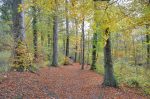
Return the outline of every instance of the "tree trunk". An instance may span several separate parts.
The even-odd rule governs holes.
[[[63,53],[65,56],[66,52],[66,40],[64,35],[63,37]],[[64,34],[65,36],[65,33]]]
[[[77,50],[78,52],[78,45],[76,40],[75,54],[75,62],[77,62],[77,57],[78,55]],[[76,32],[76,38],[78,38],[78,30],[77,23],[78,25],[77,20],[77,19],[75,19]]]
[[[17,47],[18,40],[19,41],[24,41],[25,39],[25,32],[24,17],[24,12],[22,7],[20,12],[19,10],[18,12],[19,5],[23,4],[23,0],[13,0],[13,4],[12,8],[13,10],[13,16],[12,14],[13,21],[12,19],[13,23],[13,31],[14,41]]]
[[[50,62],[51,57],[50,59],[51,54],[50,45],[51,47],[51,43],[50,40],[51,42],[50,33],[48,33],[47,36],[48,44],[47,42],[48,46],[48,53],[49,51],[48,55],[48,59]]]
[[[66,11],[66,36],[67,34],[66,43],[66,57],[69,57],[69,25],[68,12],[68,0],[66,0],[66,9],[65,7]]]
[[[111,47],[111,43],[109,29],[108,27],[105,32],[105,35],[109,36],[108,37],[107,41],[106,39],[106,44],[104,48],[104,66],[105,72],[103,85],[105,86],[116,87],[117,85],[117,83],[114,76],[113,65],[112,60]]]
[[[36,10],[35,6],[32,7],[33,11],[33,19],[32,23],[33,33],[33,38],[34,52],[34,60],[36,63],[38,56],[38,39],[37,26],[37,17]]]
[[[52,66],[58,66],[58,18],[57,13],[55,13],[53,23],[54,21],[53,26],[53,55]]]
[[[99,31],[95,30],[94,31],[95,33],[93,35],[93,40],[92,49],[93,47],[92,52],[92,61],[91,70],[96,70],[96,66],[97,56],[96,57],[97,51],[97,32]],[[97,25],[96,19],[98,15],[97,14],[95,10],[94,17],[94,21],[96,24],[96,30],[98,25],[98,23]],[[97,9],[96,2],[94,2],[94,9],[96,10]]]
[[[14,52],[13,50],[14,57],[18,57],[16,49],[18,48],[19,42],[24,42],[25,40],[25,32],[24,17],[24,11],[23,10],[19,11],[18,12],[19,5],[23,4],[23,0],[13,0],[12,7],[12,11],[13,11],[12,15],[13,29],[14,44]]]
[[[90,33],[88,31],[88,40],[87,44],[88,42],[87,46],[88,44],[87,53],[87,65],[90,65],[90,36],[89,35]]]
[[[50,43],[51,40],[49,32],[47,35],[48,45],[49,50],[50,49],[50,45],[51,41]]]
[[[92,57],[92,61],[91,70],[96,70],[96,64],[97,58],[96,53],[97,55],[97,33],[94,33],[93,38],[93,44]]]
[[[13,55],[14,55],[13,58],[14,59],[13,62],[13,69],[15,69],[20,72],[22,72],[28,69],[30,72],[29,67],[33,66],[32,65],[32,60],[28,59],[28,57],[30,57],[28,53],[27,46],[25,40],[25,32],[24,17],[24,9],[19,5],[23,5],[23,0],[13,0],[12,7],[12,11],[13,11],[12,15],[13,29],[14,44]],[[20,8],[20,10],[17,9]]]
[[[150,35],[147,31],[146,37],[147,49],[147,68],[150,68]],[[147,26],[147,30],[149,28],[148,24]]]
[[[81,69],[83,70],[84,69],[85,59],[84,60],[85,54],[85,37],[84,24],[84,20],[83,18],[82,29],[82,65]]]

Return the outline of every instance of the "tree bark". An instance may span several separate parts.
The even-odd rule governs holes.
[[[85,23],[84,25],[84,20],[83,18],[82,27],[82,65],[81,69],[83,70],[84,69],[85,59],[85,34],[84,27]]]
[[[13,69],[15,69],[20,72],[22,72],[26,70],[27,68],[30,72],[29,67],[33,66],[32,65],[32,60],[27,59],[27,57],[31,57],[28,54],[27,45],[25,41],[25,31],[24,18],[25,20],[24,15],[24,10],[22,6],[20,5],[23,5],[23,0],[13,0],[12,5],[12,9],[13,13],[12,14],[13,30],[14,43],[13,56],[13,60],[14,58],[13,63]],[[22,51],[23,49],[23,53]]]
[[[12,17],[13,19],[12,18],[13,24],[13,31],[14,41],[17,45],[18,41],[24,41],[25,39],[25,32],[24,17],[24,13],[23,8],[20,8],[19,5],[23,4],[23,0],[13,0],[13,7],[12,5],[13,13]],[[18,11],[18,8],[22,9],[20,10],[22,11]]]
[[[58,66],[58,22],[57,9],[58,8],[56,7],[54,16],[53,19],[54,17],[53,22],[53,55],[52,66]],[[57,2],[56,1],[56,5],[57,7]]]
[[[66,9],[65,7],[66,13],[66,37],[67,35],[66,40],[66,57],[69,57],[69,25],[68,12],[68,0],[66,0]]]
[[[92,56],[92,61],[91,70],[96,70],[96,66],[97,56],[96,57],[97,51],[97,33],[94,33],[93,36],[93,43],[92,47],[93,45]]]
[[[37,12],[35,6],[32,7],[33,11],[33,19],[32,23],[33,33],[33,38],[34,52],[34,60],[36,63],[38,56],[38,39],[37,26],[37,13],[36,15]]]
[[[147,31],[146,37],[147,49],[147,68],[150,68],[150,35]],[[147,30],[149,28],[148,24],[147,26]]]
[[[87,44],[88,42],[87,47],[88,45],[87,52],[87,65],[90,65],[90,34],[89,36],[90,33],[88,31],[88,40]]]
[[[78,54],[77,52],[78,50],[78,45],[76,40],[75,54],[75,62],[77,62],[77,58]],[[75,19],[76,32],[76,38],[78,38],[78,28],[77,23],[78,25],[77,19]]]
[[[50,32],[49,34],[48,32],[47,37],[48,43],[47,41],[48,47],[48,53],[49,51],[48,55],[48,59],[50,62],[51,57],[50,59],[51,53],[50,47],[51,45],[51,41]]]
[[[96,57],[97,51],[97,32],[99,31],[95,30],[94,29],[95,34],[94,32],[93,37],[92,51],[92,61],[91,70],[96,70],[96,66],[97,56]],[[96,22],[96,19],[98,15],[96,13],[96,11],[95,11],[94,16],[94,21],[96,24],[96,28],[97,30],[98,22]],[[94,10],[95,10],[97,9],[96,2],[94,2]]]
[[[109,36],[108,37],[107,41],[106,39],[106,44],[104,48],[104,70],[105,68],[104,80],[103,85],[105,86],[116,87],[117,85],[117,83],[114,76],[113,65],[112,60],[111,47],[111,43],[109,29],[108,27],[105,31],[105,35]]]
[[[13,10],[12,16],[12,20],[13,24],[12,28],[13,32],[14,44],[13,55],[15,59],[15,57],[19,57],[19,55],[17,53],[17,49],[19,45],[20,41],[21,42],[25,43],[25,32],[24,17],[24,13],[23,9],[20,11],[18,11],[19,5],[22,5],[23,4],[23,0],[13,0],[12,5],[12,12]]]

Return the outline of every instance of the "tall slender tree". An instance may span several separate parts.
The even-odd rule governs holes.
[[[75,52],[75,62],[77,62],[77,61],[78,51],[77,53],[78,49],[78,45],[76,40]],[[78,38],[78,23],[76,18],[75,20],[75,24],[76,34],[76,38]]]
[[[92,48],[93,46],[92,53],[92,61],[91,70],[96,70],[96,66],[97,56],[97,33],[94,33],[93,36],[93,41]]]
[[[149,32],[146,33],[146,37],[147,49],[147,67],[150,68],[149,65],[150,67],[150,36]],[[147,31],[149,29],[149,25],[146,25]]]
[[[66,40],[66,57],[69,57],[69,25],[68,12],[68,0],[66,0],[66,8],[65,6],[66,14],[66,37],[67,35]]]
[[[97,56],[96,57],[97,51],[97,32],[99,31],[95,31],[98,29],[94,30],[93,38],[93,42],[92,47],[93,47],[92,52],[92,61],[91,70],[96,70],[96,66]],[[96,2],[94,2],[94,12],[95,10],[94,15],[94,21],[96,25],[96,29],[98,25],[97,24],[96,17],[97,19],[96,8],[97,10]]]
[[[83,18],[82,23],[82,65],[81,69],[83,70],[84,69],[85,61],[85,29],[84,31],[85,23]]]
[[[58,2],[59,1],[55,0],[55,12],[53,18],[53,55],[52,66],[58,66],[58,14],[57,16],[58,12]]]
[[[34,60],[36,63],[38,56],[38,39],[37,26],[37,10],[35,6],[35,4],[32,8],[33,12],[33,19],[32,23],[33,33],[33,38],[34,52]]]
[[[51,28],[50,25],[51,27],[50,21],[50,17],[48,17],[48,24],[46,24],[50,27],[48,27],[47,39],[47,43],[48,47],[47,45],[49,53],[48,54],[48,59],[50,62],[51,56],[50,58],[51,54],[51,33],[50,35],[51,30],[48,28]]]

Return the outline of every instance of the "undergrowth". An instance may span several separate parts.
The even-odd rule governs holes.
[[[150,95],[150,70],[146,69],[144,68],[146,67],[135,66],[131,66],[127,64],[125,64],[115,63],[114,66],[114,70],[115,76],[119,84],[120,85],[125,84],[130,87],[133,87],[142,89],[145,93],[146,94]],[[98,65],[97,63],[97,72],[101,74],[104,74],[104,69],[103,65]]]
[[[11,51],[0,51],[0,72],[6,72],[10,69],[9,62],[9,58],[11,55]]]

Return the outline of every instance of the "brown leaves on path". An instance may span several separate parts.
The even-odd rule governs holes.
[[[72,64],[74,65],[65,66],[57,68],[52,67],[50,68],[43,68],[38,71],[37,74],[35,74],[27,72],[22,73],[16,72],[11,72],[3,74],[0,74],[0,79],[2,79],[0,82],[0,99],[150,99],[150,96],[149,98],[141,94],[137,94],[136,92],[126,88],[117,88],[119,89],[111,88],[103,88],[101,85],[103,78],[102,76],[92,71],[87,70],[83,70],[79,69],[81,68],[79,64]]]

